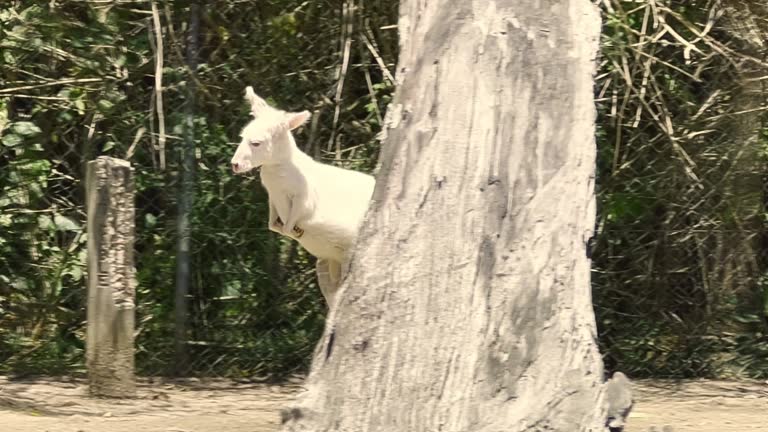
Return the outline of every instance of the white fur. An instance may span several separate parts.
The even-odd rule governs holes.
[[[309,112],[289,113],[272,108],[248,86],[246,93],[254,118],[241,132],[242,139],[231,162],[234,173],[242,173],[261,167],[260,178],[269,195],[269,229],[297,240],[310,253],[318,258],[318,271],[326,268],[333,286],[321,288],[327,301],[330,305],[342,276],[342,269],[346,263],[349,252],[355,242],[369,204],[375,182],[372,176],[362,173],[316,162],[296,146],[291,130],[302,125],[309,117]]]

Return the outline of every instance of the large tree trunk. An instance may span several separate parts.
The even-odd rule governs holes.
[[[593,73],[600,25],[597,11],[588,0],[501,0],[494,2],[402,0],[399,26],[401,42],[397,96],[390,107],[388,137],[384,146],[374,201],[314,362],[305,393],[284,414],[285,430],[296,431],[553,431],[602,430],[602,363],[596,345],[586,246],[594,224],[594,136]]]

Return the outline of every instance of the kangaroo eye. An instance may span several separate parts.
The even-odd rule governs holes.
[[[261,145],[263,143],[259,141],[251,141],[250,144],[255,147],[257,147]]]

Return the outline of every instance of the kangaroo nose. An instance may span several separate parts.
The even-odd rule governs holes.
[[[237,163],[233,163],[235,162],[231,163],[232,168],[233,172],[238,172],[240,165]]]

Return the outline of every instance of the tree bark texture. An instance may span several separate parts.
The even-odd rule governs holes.
[[[525,0],[474,1],[456,0],[402,0],[400,10],[401,49],[396,96],[389,109],[387,138],[383,147],[374,199],[315,359],[303,393],[294,406],[283,411],[284,431],[378,431],[419,432],[442,431],[603,431],[602,364],[595,342],[596,330],[591,301],[590,266],[585,247],[595,225],[594,168],[595,161],[593,83],[600,25],[598,12],[588,0],[543,1]]]
[[[131,167],[127,161],[106,157],[100,157],[87,165],[88,283],[87,327],[87,365],[90,391],[92,395],[112,397],[135,397],[134,357],[135,289],[136,285],[133,261],[134,233],[134,187]]]

